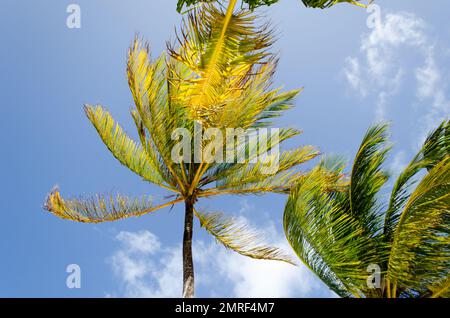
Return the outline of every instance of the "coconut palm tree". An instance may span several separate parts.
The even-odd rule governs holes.
[[[183,20],[176,45],[168,45],[167,52],[155,59],[151,59],[148,45],[136,38],[129,51],[127,67],[128,81],[135,105],[131,113],[140,139],[138,143],[132,140],[102,106],[85,105],[85,112],[108,149],[118,161],[146,181],[163,188],[171,193],[166,202],[154,204],[149,197],[134,199],[122,195],[112,196],[100,196],[84,199],[63,199],[58,189],[51,190],[44,208],[60,218],[87,223],[104,222],[145,215],[179,203],[185,203],[185,216],[183,246],[183,297],[194,297],[194,269],[192,255],[193,219],[195,215],[205,229],[227,248],[252,258],[293,262],[281,250],[264,245],[259,234],[248,231],[245,225],[220,213],[212,213],[199,210],[195,205],[199,199],[232,194],[242,195],[272,193],[288,193],[291,185],[308,175],[298,169],[299,165],[318,156],[318,151],[312,146],[303,146],[277,155],[274,151],[284,141],[298,135],[299,131],[291,128],[279,129],[278,134],[268,130],[270,120],[290,108],[300,89],[282,93],[279,88],[272,88],[271,80],[277,64],[276,57],[268,51],[273,41],[268,24],[260,24],[251,12],[244,10],[235,13],[232,6],[225,11],[215,5],[207,5],[190,12]],[[211,161],[207,155],[196,158],[195,138],[199,133],[206,135],[209,129],[225,133],[231,128],[240,128],[246,132],[261,128],[257,138],[224,138],[218,141],[218,135],[214,137],[215,147],[211,152],[213,158],[223,155],[222,149],[237,149],[229,162]],[[183,144],[176,133],[181,131],[195,137]],[[269,173],[266,166],[277,161],[278,169]],[[200,139],[201,149],[207,149],[210,144]],[[333,178],[330,174],[330,185]]]
[[[284,212],[284,225],[287,238],[300,259],[337,294],[343,297],[450,297],[450,121],[444,121],[426,140],[422,148],[407,167],[401,172],[393,185],[389,201],[385,203],[380,200],[383,185],[388,181],[388,174],[381,168],[390,149],[387,143],[387,124],[378,125],[369,129],[354,160],[348,190],[341,192],[328,192],[323,189],[321,173],[311,173],[305,181],[293,188]],[[322,167],[342,172],[343,164],[338,160],[323,162]]]
[[[365,8],[368,6],[362,3],[361,4],[361,0],[301,0],[306,7],[319,8],[323,9],[328,8],[337,4],[345,2]],[[258,7],[267,5],[268,6],[278,2],[280,0],[242,0],[242,5],[247,5],[250,10],[252,10]],[[221,0],[179,0],[177,4],[177,11],[181,12],[185,6],[188,7],[201,3],[207,3],[216,1],[221,3]],[[372,2],[372,0],[368,2]]]

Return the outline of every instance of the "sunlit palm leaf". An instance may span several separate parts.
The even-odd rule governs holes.
[[[100,106],[88,106],[85,107],[86,115],[95,127],[104,143],[111,152],[120,162],[131,170],[145,179],[156,184],[164,184],[164,180],[159,173],[159,168],[154,160],[155,159],[148,156],[141,146],[127,136],[121,127],[117,124],[115,122],[111,115]]]
[[[294,137],[300,134],[299,130],[288,128],[286,129],[279,129],[278,134],[274,134],[268,131],[264,132],[261,129],[258,134],[253,135],[249,133],[242,138],[235,138],[238,140],[225,141],[224,149],[227,151],[230,150],[234,152],[234,158],[230,161],[233,163],[225,163],[212,166],[206,173],[205,178],[201,184],[204,185],[214,182],[220,182],[220,180],[225,180],[231,176],[247,169],[262,156],[272,151],[276,147],[280,147],[281,142]]]
[[[217,187],[221,189],[226,189],[275,188],[282,188],[289,189],[299,178],[303,177],[304,173],[293,170],[291,168],[314,158],[319,154],[313,147],[304,147],[294,150],[285,152],[280,155],[278,168],[274,165],[273,169],[277,169],[274,173],[267,167],[271,165],[260,162],[255,164],[245,165],[234,173],[219,181]]]
[[[385,240],[390,242],[394,231],[397,224],[403,208],[411,193],[411,189],[417,181],[416,175],[425,169],[430,169],[450,155],[450,121],[446,120],[428,136],[421,149],[411,162],[398,177],[393,188],[388,209],[386,213],[384,230],[386,236]]]
[[[171,104],[172,99],[168,79],[168,65],[164,54],[154,61],[151,60],[148,44],[142,43],[136,39],[129,51],[127,69],[129,85],[134,98],[137,111],[133,116],[144,131],[140,131],[141,139],[145,134],[147,137],[145,150],[155,153],[150,157],[158,159],[159,165],[166,169],[168,173],[162,172],[165,176],[170,177],[170,184],[175,184],[183,191],[184,182],[180,179],[181,171],[179,166],[175,165],[171,157],[171,151],[176,143],[171,138],[172,132],[177,128],[181,128],[186,126],[186,116],[182,107],[173,107]]]
[[[322,171],[318,169],[292,191],[285,210],[284,219],[285,232],[288,240],[301,260],[310,268],[333,290],[341,296],[361,296],[366,287],[367,265],[378,261],[376,253],[363,234],[365,229],[359,225],[359,221],[346,211],[341,208],[333,198],[337,195],[349,195],[345,193],[329,193],[326,188],[327,182]],[[341,235],[344,231],[347,235]]]
[[[273,260],[286,262],[292,264],[296,264],[288,255],[278,248],[267,246],[263,241],[263,236],[259,233],[249,230],[247,225],[235,218],[227,217],[220,213],[206,213],[195,211],[196,215],[200,221],[201,225],[221,243],[227,248],[232,250],[244,256],[256,259]]]
[[[349,196],[350,212],[360,223],[362,227],[366,229],[366,235],[371,236],[379,231],[382,223],[380,206],[377,202],[379,191],[386,182],[388,178],[387,174],[382,169],[382,165],[386,159],[386,155],[390,148],[387,144],[387,133],[388,125],[382,124],[371,127],[366,134],[356,156],[351,173],[351,180]]]
[[[270,90],[271,78],[277,62],[272,55],[266,52],[272,43],[271,31],[264,25],[255,28],[255,16],[246,11],[232,12],[224,12],[212,6],[207,6],[200,11],[196,11],[188,16],[185,20],[179,36],[179,49],[170,49],[171,57],[185,65],[192,73],[188,78],[180,76],[174,77],[178,80],[179,94],[175,97],[177,103],[185,105],[191,119],[200,120],[205,126],[218,127],[236,127],[247,128],[268,118],[272,117],[291,106],[292,100],[298,91],[279,94],[277,90]]]
[[[130,217],[143,215],[151,212],[153,208],[151,198],[145,197],[138,199],[131,199],[122,195],[112,196],[99,196],[85,200],[81,199],[76,199],[64,200],[61,196],[58,190],[53,190],[49,195],[45,204],[45,208],[52,213],[60,218],[85,223],[96,223],[112,221]]]
[[[435,282],[428,288],[430,291],[430,297],[435,298],[450,298],[450,276],[448,276],[442,281]]]
[[[434,282],[444,281],[450,273],[450,155],[435,166],[422,180],[408,200],[402,213],[394,234],[388,267],[387,276],[393,287],[395,297],[395,288],[399,292],[427,294],[426,288]]]

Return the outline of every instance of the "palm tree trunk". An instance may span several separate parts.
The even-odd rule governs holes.
[[[185,222],[184,226],[183,247],[183,298],[194,298],[194,270],[192,252],[193,221],[193,217],[194,201],[191,197],[185,200]]]

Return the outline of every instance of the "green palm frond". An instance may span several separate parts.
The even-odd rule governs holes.
[[[164,180],[159,172],[159,168],[154,160],[155,159],[148,156],[141,146],[127,136],[123,130],[114,120],[111,115],[100,106],[93,106],[87,105],[85,108],[85,113],[96,129],[104,143],[114,156],[117,159],[124,165],[147,181],[160,185],[164,184]]]
[[[45,204],[45,208],[52,213],[60,218],[84,223],[96,223],[113,221],[125,218],[134,217],[146,214],[156,210],[152,203],[152,199],[144,196],[138,199],[131,199],[125,196],[120,195],[114,196],[101,196],[99,195],[94,198],[84,199],[76,199],[66,200],[62,198],[59,191],[55,188],[48,196]]]
[[[286,236],[288,240],[300,259],[314,272],[334,291],[339,295],[347,297],[351,295],[358,297],[362,295],[366,287],[367,265],[378,262],[377,256],[370,243],[363,234],[365,230],[357,219],[348,211],[342,209],[335,197],[340,196],[348,196],[348,193],[330,193],[327,189],[326,173],[317,169],[308,175],[308,179],[301,183],[292,190],[284,214],[284,224]]]
[[[429,286],[434,282],[446,280],[450,273],[450,156],[447,156],[444,160],[437,164],[422,180],[409,198],[402,213],[395,231],[389,258],[387,277],[393,286],[393,296],[395,296],[395,290],[414,293],[427,294],[425,288]]]
[[[445,297],[449,294],[450,258],[450,156],[449,120],[445,120],[429,137],[420,151],[396,181],[389,205],[382,210],[379,193],[387,178],[381,167],[389,149],[386,131],[388,126],[383,124],[371,127],[364,138],[354,162],[347,190],[325,190],[323,175],[313,173],[322,167],[328,171],[342,171],[344,165],[324,163],[310,173],[292,190],[285,210],[284,221],[286,236],[301,260],[338,294],[347,297]],[[380,266],[380,287],[373,289],[367,285],[368,265]],[[414,177],[422,170],[427,171],[414,190],[410,191],[415,181]]]
[[[425,169],[430,169],[450,155],[450,121],[446,120],[428,136],[422,147],[418,153],[399,176],[396,181],[393,188],[388,209],[386,213],[384,230],[387,241],[391,242],[393,233],[400,217],[403,208],[411,193],[410,189],[413,187],[417,180],[415,176]]]
[[[203,227],[223,245],[227,248],[232,250],[244,256],[256,259],[273,260],[281,261],[295,265],[294,261],[284,252],[278,248],[268,246],[264,243],[263,236],[259,233],[249,230],[248,226],[235,218],[227,217],[221,213],[206,213],[195,211],[195,214],[198,218],[202,227]]]
[[[391,148],[387,144],[387,134],[388,124],[380,124],[372,127],[368,130],[357,153],[351,172],[351,180],[349,194],[349,200],[350,210],[354,218],[358,219],[362,227],[366,229],[367,235],[374,235],[380,228],[382,223],[380,218],[381,210],[377,200],[379,192],[388,179],[388,175],[382,170],[382,166],[386,159],[386,155]]]

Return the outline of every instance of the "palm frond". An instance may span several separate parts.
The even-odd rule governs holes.
[[[202,227],[203,227],[219,241],[223,245],[227,248],[232,250],[244,256],[256,259],[273,260],[281,261],[295,265],[294,261],[280,249],[268,246],[264,242],[262,235],[259,233],[249,230],[247,225],[234,218],[224,216],[222,213],[206,213],[195,211],[195,214],[198,218]]]
[[[159,172],[159,167],[155,162],[154,158],[148,156],[141,146],[127,136],[123,130],[114,120],[111,115],[100,106],[95,106],[85,105],[85,113],[96,129],[99,135],[107,147],[115,157],[117,159],[124,165],[147,181],[154,183],[158,185],[163,185],[165,181]]]
[[[288,128],[283,129],[279,129],[278,134],[274,134],[268,131],[265,132],[261,130],[255,135],[251,134],[251,131],[244,132],[243,136],[224,141],[224,147],[226,151],[231,150],[234,154],[233,160],[225,160],[229,163],[218,164],[213,166],[207,171],[202,185],[204,185],[228,178],[230,176],[248,168],[253,163],[257,162],[260,157],[270,152],[276,147],[280,147],[281,143],[302,133],[296,129]]]
[[[169,77],[169,68],[174,66],[167,62],[164,54],[154,61],[152,61],[148,44],[142,43],[136,39],[129,51],[127,71],[129,84],[136,106],[136,111],[133,116],[141,129],[141,138],[147,136],[145,149],[153,153],[150,157],[154,158],[158,157],[159,166],[162,166],[168,173],[162,171],[163,175],[170,176],[169,182],[176,185],[183,192],[185,184],[180,178],[181,172],[181,167],[175,164],[171,157],[171,152],[176,142],[170,138],[174,129],[186,127],[188,125],[184,109],[171,104],[173,99]]]
[[[247,128],[264,118],[272,117],[281,111],[290,107],[291,101],[298,91],[280,94],[277,90],[268,90],[277,61],[267,51],[273,41],[270,30],[265,23],[259,27],[255,26],[256,17],[248,11],[240,11],[233,13],[229,6],[227,13],[214,6],[206,5],[200,10],[195,10],[186,18],[178,36],[179,49],[169,47],[169,52],[172,58],[185,65],[191,72],[190,77],[177,76],[179,92],[176,97],[176,102],[186,107],[191,119],[201,121],[204,126],[217,127],[238,127]]]
[[[85,199],[74,199],[66,200],[62,198],[58,190],[54,189],[48,196],[44,206],[46,210],[63,219],[84,223],[95,223],[108,222],[131,217],[137,217],[157,210],[165,206],[152,206],[152,198],[145,196],[135,199],[130,198],[119,194],[115,196],[105,196],[97,195],[96,197]],[[169,205],[179,202],[179,200],[170,203]]]
[[[422,180],[409,198],[402,213],[395,230],[387,270],[387,277],[393,286],[393,290],[405,291],[409,293],[428,294],[427,287],[447,279],[450,273],[450,156],[447,156],[444,160],[437,164]]]
[[[351,179],[349,197],[350,210],[354,218],[360,221],[362,227],[366,229],[367,235],[373,235],[379,231],[381,227],[381,221],[380,217],[381,213],[377,200],[379,192],[388,179],[388,175],[382,170],[382,166],[386,158],[386,155],[390,149],[387,143],[387,134],[388,124],[380,124],[369,128],[356,155],[351,174]]]
[[[265,163],[261,160],[254,164],[250,163],[242,164],[238,169],[228,174],[217,182],[217,187],[221,189],[231,189],[258,188],[273,186],[281,187],[282,186],[288,187],[292,185],[298,177],[302,176],[303,174],[296,171],[292,171],[293,168],[318,156],[319,152],[313,146],[305,146],[290,151],[286,151],[280,154],[278,158],[274,158],[274,160],[278,159],[277,170],[268,174],[267,167],[271,165],[271,163]]]
[[[448,276],[442,281],[435,282],[428,288],[430,291],[430,297],[433,298],[449,298],[450,296],[450,276]]]
[[[378,261],[376,253],[367,238],[363,235],[364,229],[356,218],[347,210],[342,209],[335,197],[340,196],[348,196],[348,193],[330,193],[327,189],[326,175],[319,166],[309,174],[307,179],[292,190],[284,214],[284,226],[287,239],[300,259],[334,291],[339,295],[345,297],[353,296],[360,297],[366,288],[367,265]]]
[[[450,120],[444,120],[440,126],[429,135],[418,153],[398,177],[394,185],[391,196],[389,206],[386,213],[384,231],[386,237],[386,241],[390,242],[394,231],[399,219],[403,208],[411,193],[410,189],[416,184],[417,180],[415,176],[425,169],[429,170],[433,168],[450,154]]]

